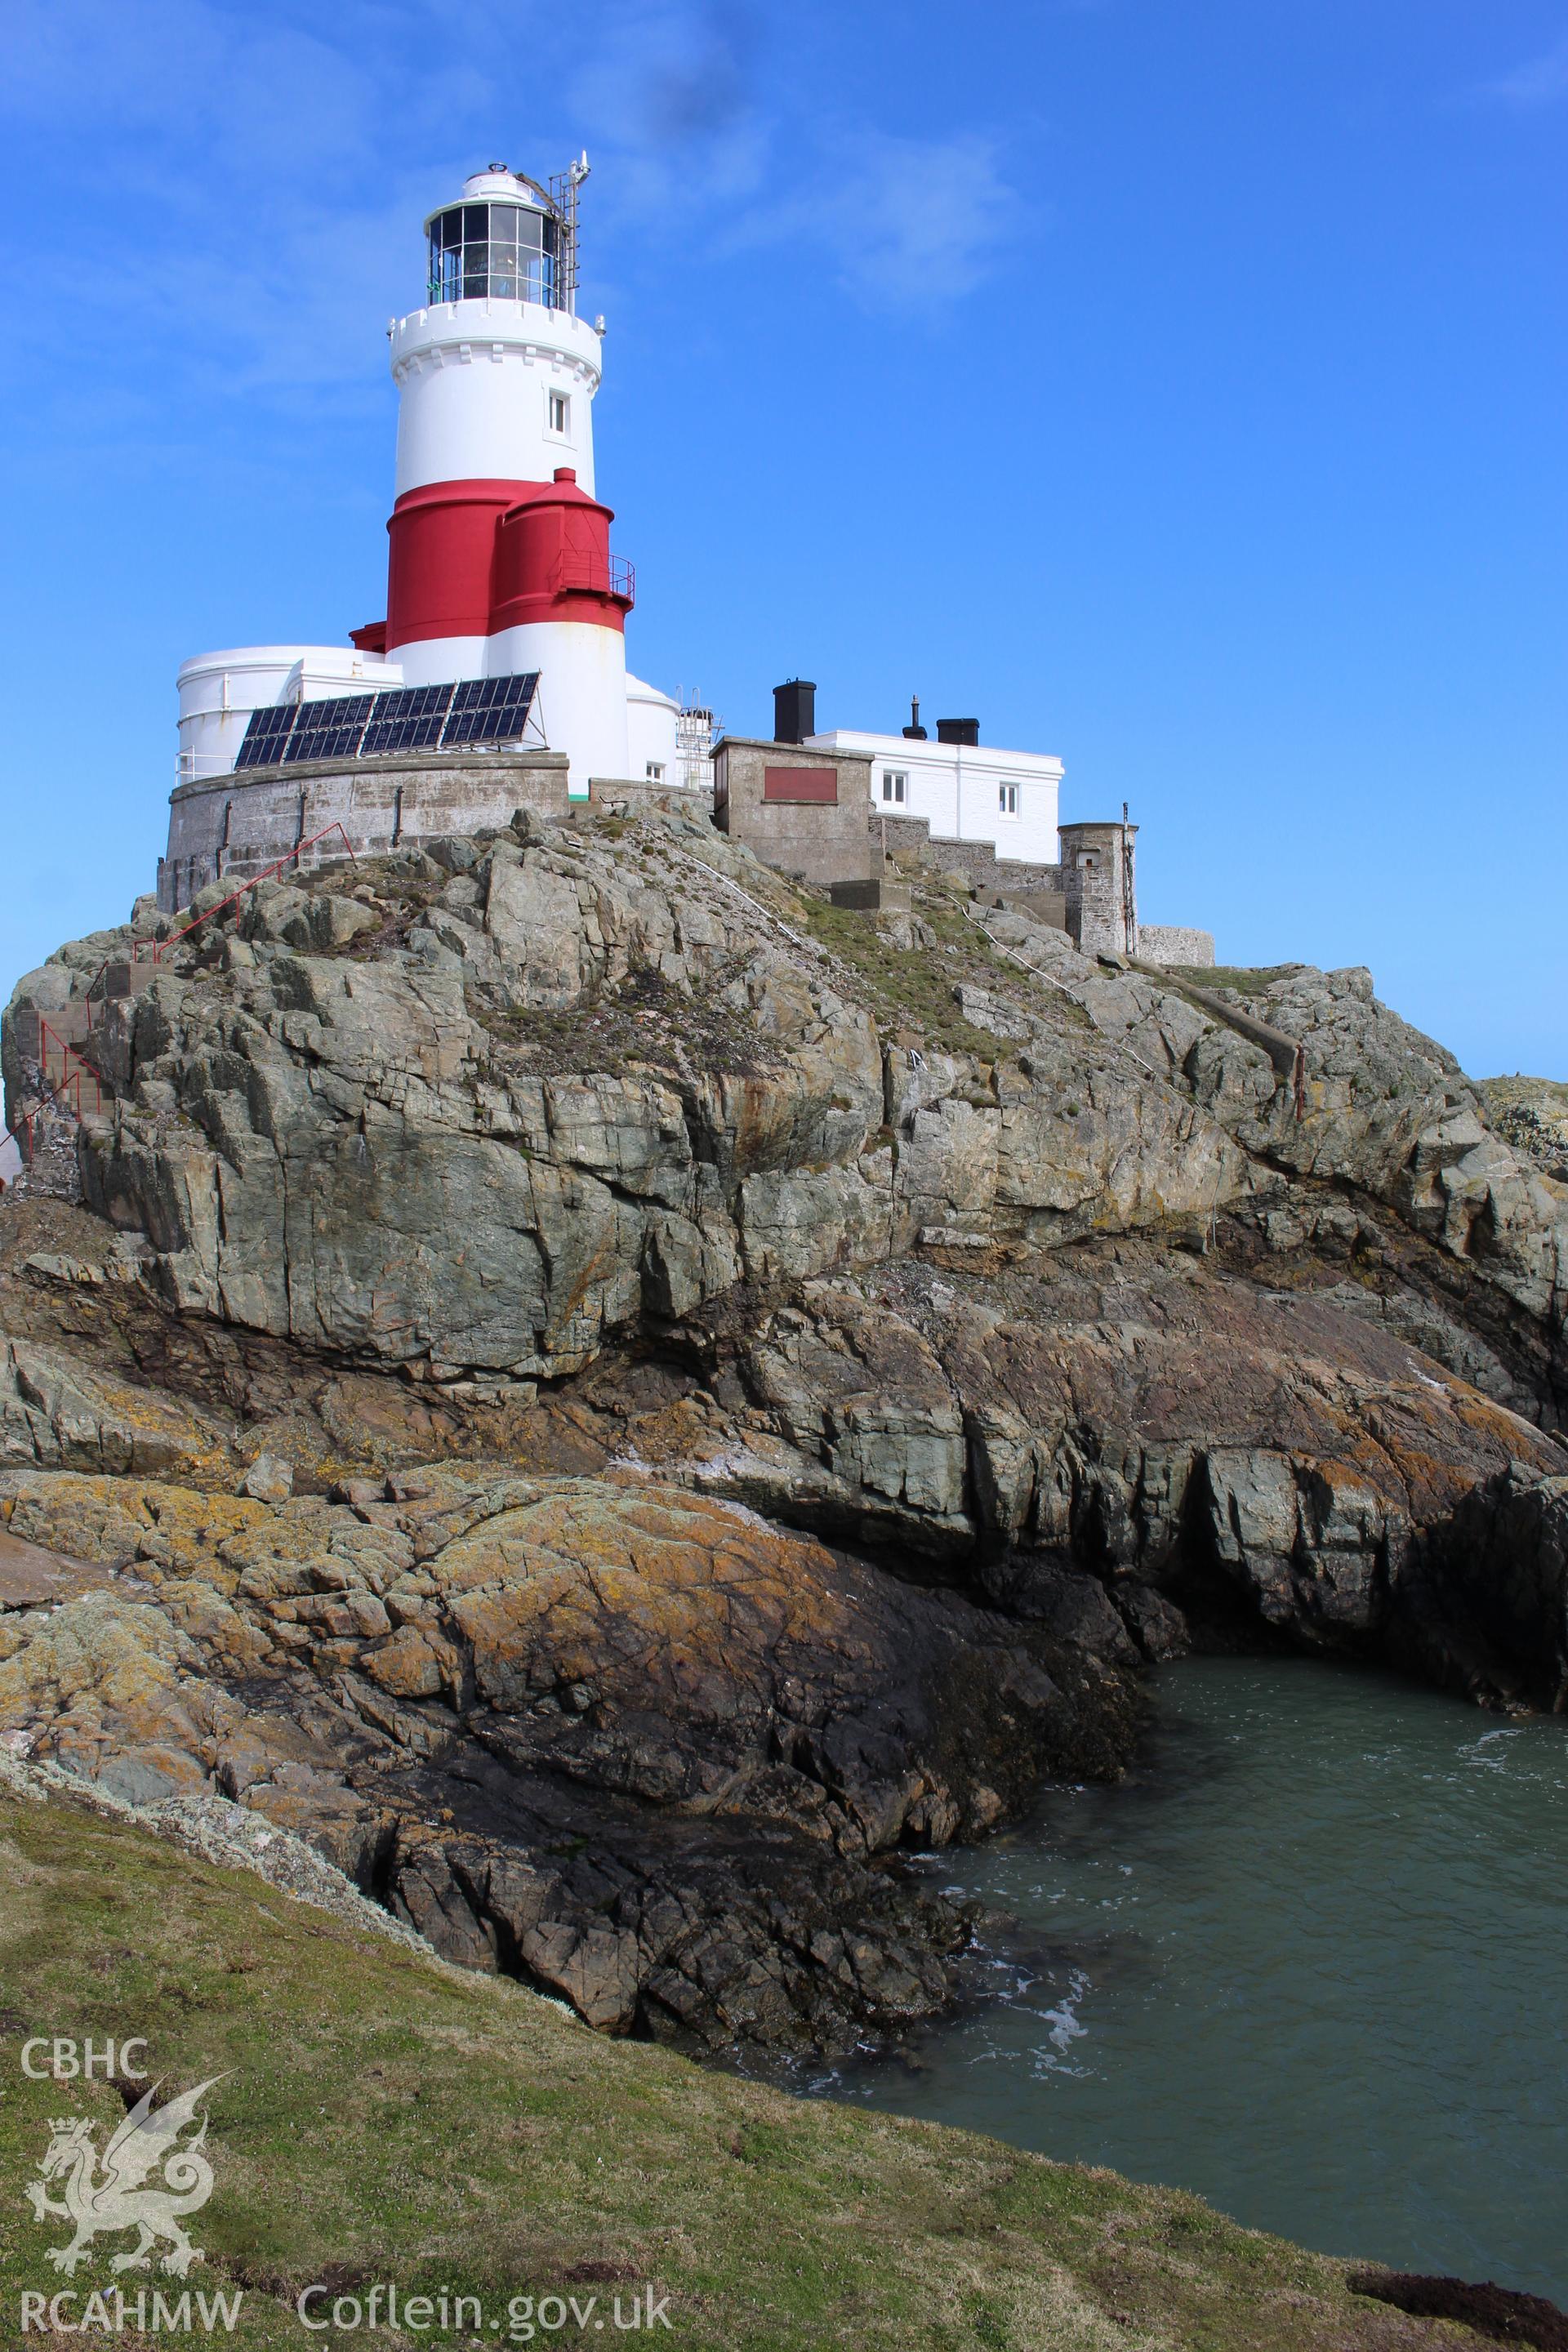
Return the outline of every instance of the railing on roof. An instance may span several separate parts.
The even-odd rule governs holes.
[[[221,755],[203,754],[183,749],[178,751],[176,761],[178,783],[191,782],[230,772],[233,767],[233,761]]]

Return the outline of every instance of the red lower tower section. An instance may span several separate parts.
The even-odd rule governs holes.
[[[473,478],[423,486],[399,497],[388,524],[390,541],[387,620],[353,634],[363,649],[395,656],[399,646],[434,638],[486,636],[529,622],[570,621],[620,629],[634,600],[631,567],[609,553],[611,511],[578,487],[573,468],[559,468],[550,484]]]

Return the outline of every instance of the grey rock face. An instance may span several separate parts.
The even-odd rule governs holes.
[[[1516,1461],[1463,1498],[1427,1569],[1429,1617],[1457,1631],[1447,1651],[1427,1637],[1410,1643],[1415,1661],[1473,1695],[1560,1713],[1568,1710],[1568,1475],[1549,1475],[1527,1461]]]
[[[1480,1614],[1468,1583],[1438,1567],[1472,1550],[1479,1584],[1510,1590],[1495,1559],[1505,1532],[1483,1548],[1459,1529],[1508,1521],[1497,1483],[1516,1466],[1528,1516],[1568,1469],[1568,1449],[1368,1319],[1345,1318],[1332,1299],[1260,1291],[1148,1245],[1120,1245],[1110,1262],[1049,1261],[1044,1270],[970,1276],[908,1265],[804,1285],[795,1301],[729,1333],[706,1374],[717,1412],[665,1474],[878,1553],[923,1556],[999,1605],[1114,1660],[1182,1647],[1189,1619],[1315,1650],[1423,1661],[1425,1669],[1499,1704],[1556,1683],[1530,1659],[1556,1654],[1555,1568],[1549,1564],[1496,1618],[1489,1675],[1466,1662]]]
[[[1258,1021],[1305,1046],[1304,1115],[1268,1051],[1150,973],[1101,966],[1014,909],[979,913],[933,885],[916,917],[859,929],[680,822],[535,824],[258,892],[177,950],[92,1035],[111,1105],[82,1126],[80,1163],[91,1210],[137,1241],[111,1282],[77,1230],[0,1273],[15,1338],[0,1372],[0,1512],[21,1539],[96,1566],[58,1610],[0,1613],[0,1697],[26,1742],[143,1803],[217,1786],[337,1862],[455,1958],[530,1972],[607,2029],[840,2048],[948,1998],[966,1924],[893,1859],[1001,1820],[1048,1763],[1114,1771],[1131,1737],[1134,1669],[1212,1637],[1394,1659],[1500,1706],[1565,1703],[1564,1187],[1510,1148],[1451,1058],[1379,1004],[1364,971],[1231,975]],[[35,1003],[75,1004],[117,933],[64,950],[29,982]],[[413,1446],[491,1459],[458,1479]]]
[[[345,896],[269,886],[247,902],[243,923],[258,962],[170,971],[108,1017],[101,1062],[119,1098],[83,1154],[88,1199],[99,1213],[147,1232],[172,1304],[368,1360],[523,1378],[580,1370],[616,1329],[689,1315],[741,1282],[773,1286],[894,1255],[928,1225],[1033,1245],[1091,1228],[1208,1211],[1252,1189],[1247,1158],[1186,1095],[1111,1047],[1085,1054],[1069,1002],[1019,1007],[971,989],[964,1001],[1028,1048],[1012,1059],[912,1055],[883,1041],[848,972],[750,894],[758,875],[721,844],[695,855],[649,823],[634,855],[618,843],[552,834],[524,848],[499,841],[429,893],[399,945],[348,953],[376,911]],[[577,1068],[552,1067],[551,1021],[569,1014]],[[627,1024],[640,991],[658,995],[646,1045]],[[600,1019],[615,1032],[616,1054],[595,1065]]]

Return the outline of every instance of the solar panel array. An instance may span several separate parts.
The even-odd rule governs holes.
[[[454,690],[450,684],[388,690],[376,697],[374,711],[363,731],[359,756],[366,757],[405,750],[435,747],[439,741]]]
[[[503,677],[462,681],[456,688],[442,742],[447,745],[510,740],[525,728],[537,681],[537,674],[519,674]]]
[[[253,713],[237,762],[237,767],[271,765],[281,760],[285,744],[293,728],[298,713],[298,705],[258,709]]]
[[[355,756],[375,698],[373,694],[303,702],[299,707],[298,720],[282,755],[287,763]]]
[[[539,673],[521,674],[307,701],[255,710],[236,761],[237,770],[327,759],[364,758],[415,749],[447,749],[517,740],[525,733],[538,687]]]

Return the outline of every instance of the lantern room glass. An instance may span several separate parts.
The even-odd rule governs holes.
[[[429,299],[432,304],[488,298],[536,303],[556,308],[557,223],[552,216],[526,205],[494,202],[458,205],[435,216],[429,224]]]

